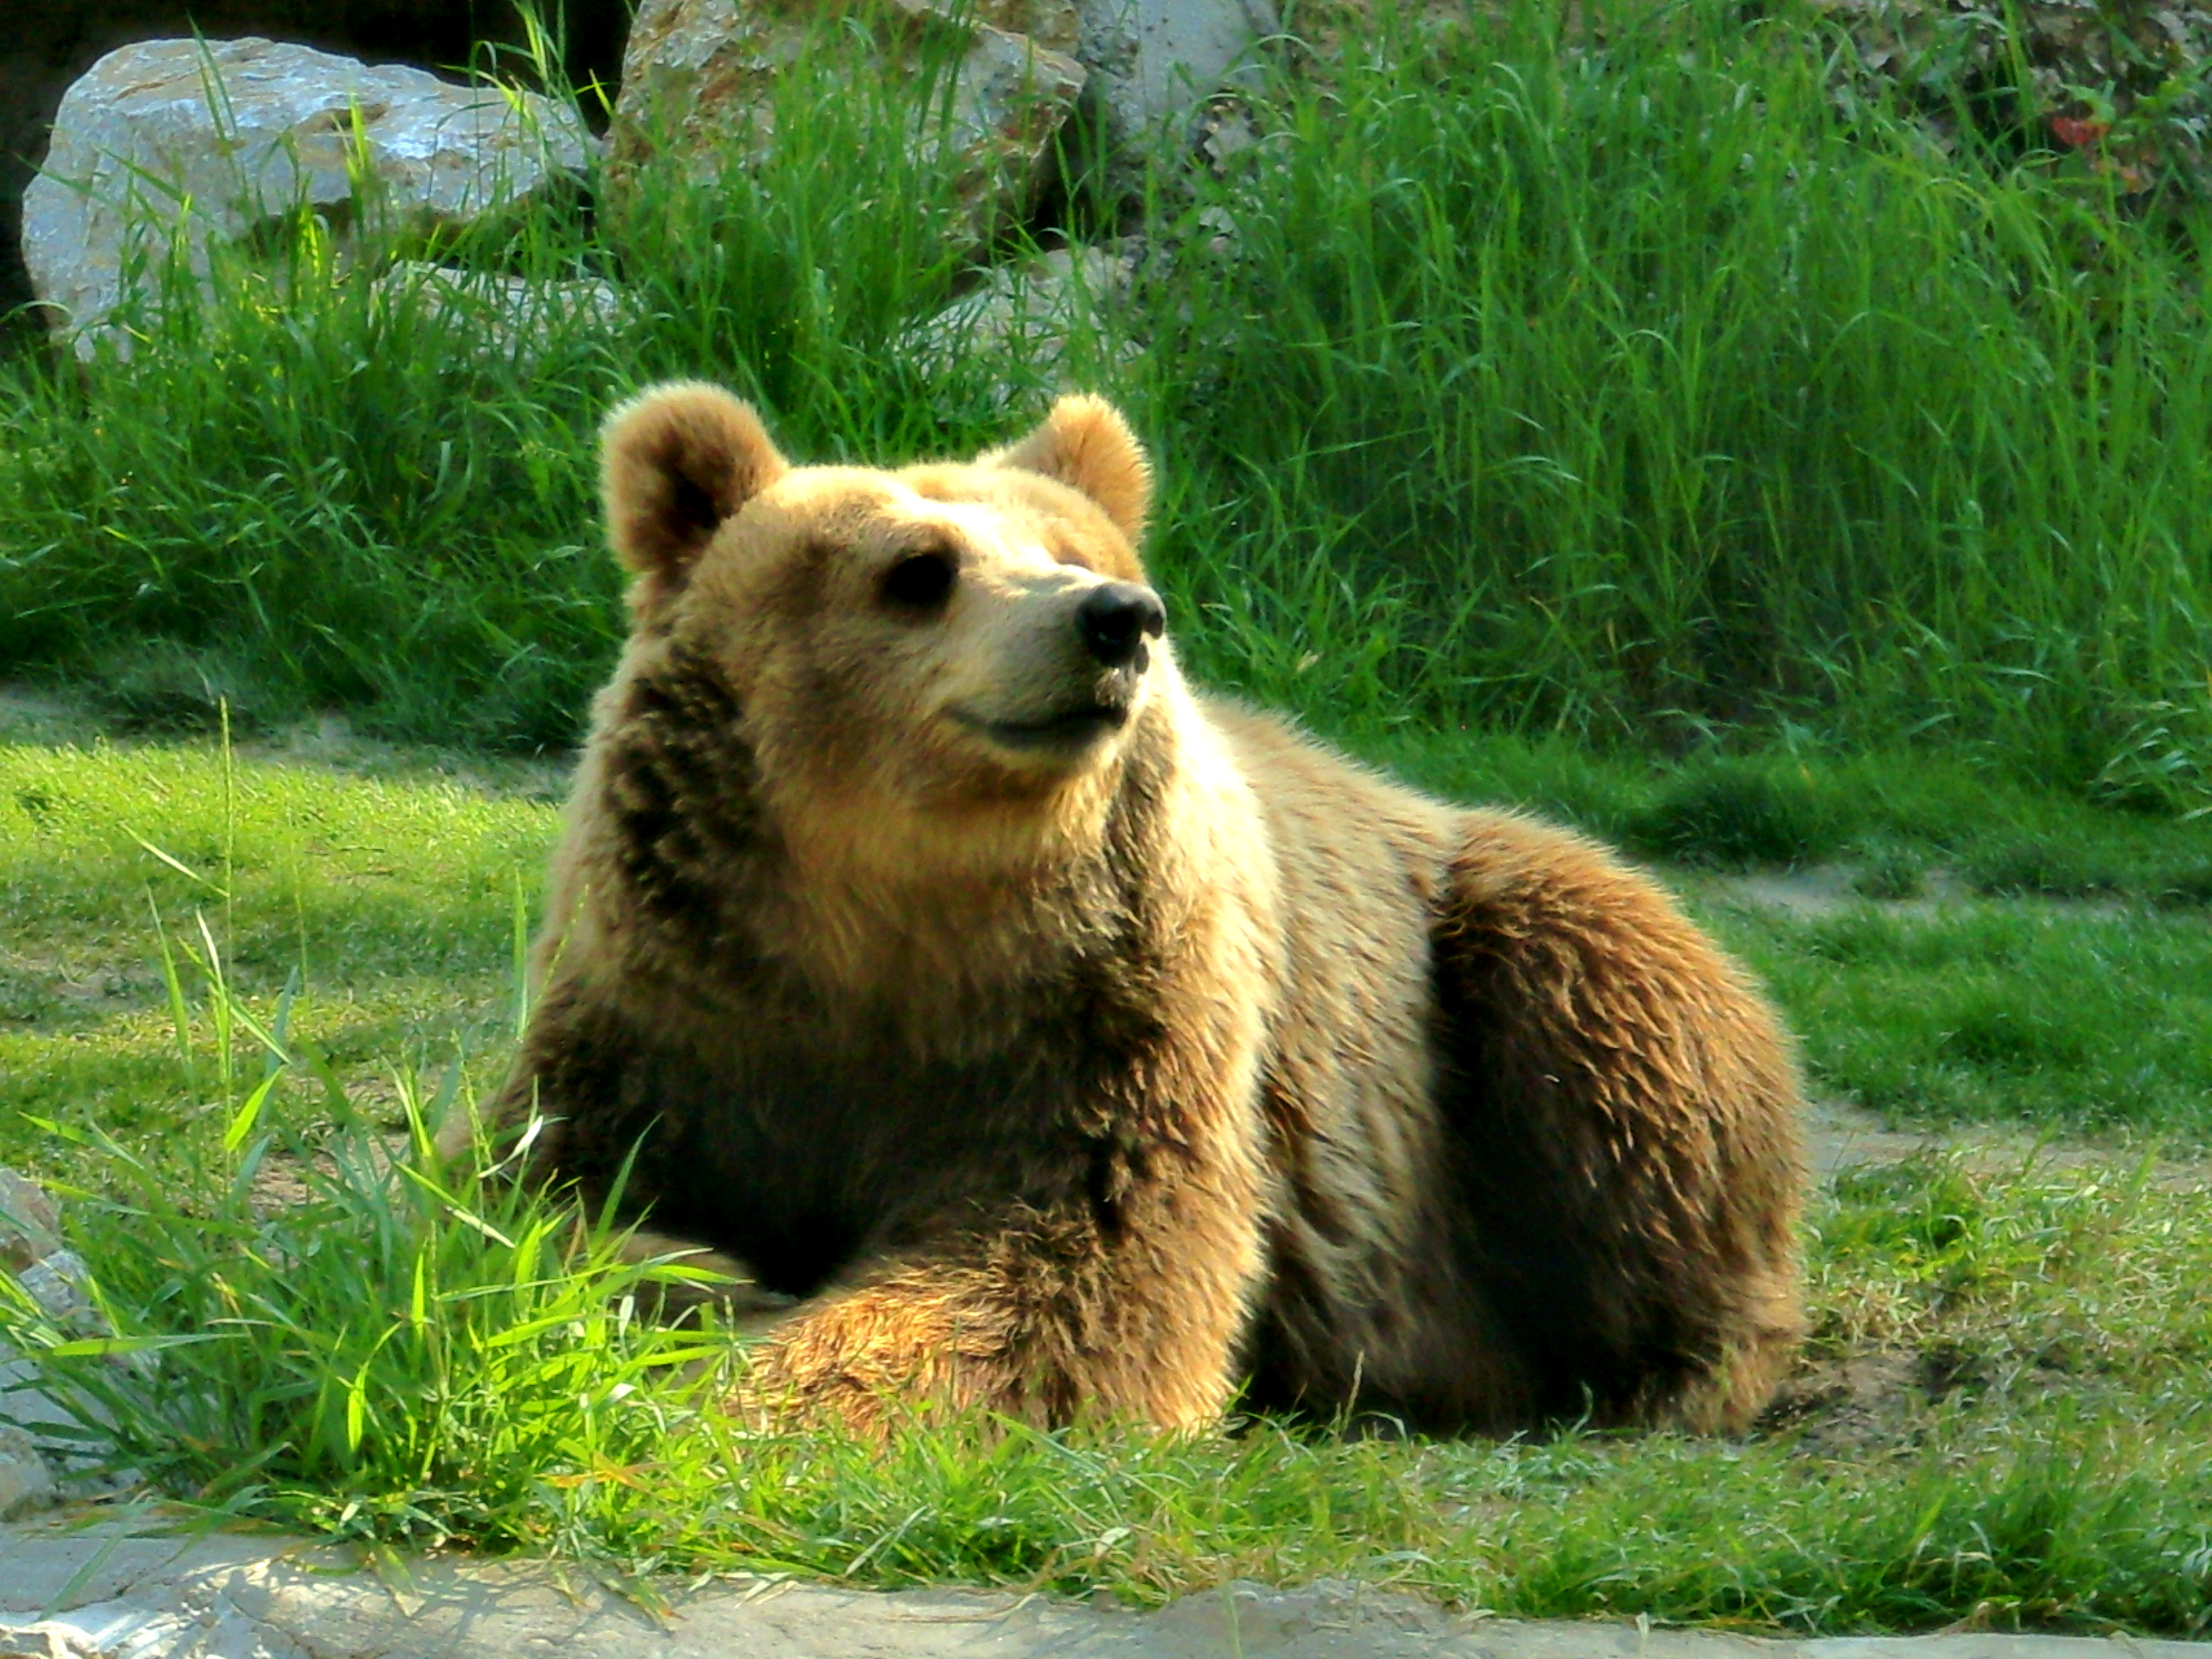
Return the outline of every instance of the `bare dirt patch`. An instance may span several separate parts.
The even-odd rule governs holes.
[[[343,717],[331,714],[270,732],[234,733],[234,751],[243,759],[299,764],[360,777],[436,777],[487,797],[557,800],[566,794],[574,758],[568,753],[507,757],[389,743],[356,732]],[[0,742],[79,746],[101,741],[125,748],[136,744],[173,745],[181,741],[205,744],[210,738],[124,732],[89,699],[20,684],[0,684]]]

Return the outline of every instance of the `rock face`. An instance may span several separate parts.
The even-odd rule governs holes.
[[[518,1655],[576,1655],[601,1659],[2204,1659],[2201,1642],[1972,1632],[1910,1638],[1793,1639],[1591,1620],[1530,1622],[1455,1613],[1401,1591],[1330,1579],[1286,1590],[1237,1580],[1142,1613],[1105,1601],[1078,1605],[1039,1595],[950,1588],[882,1592],[730,1573],[693,1586],[669,1576],[644,1586],[666,1609],[653,1619],[594,1574],[556,1563],[439,1553],[364,1571],[357,1557],[304,1538],[179,1526],[167,1534],[122,1516],[16,1527],[0,1533],[0,1659],[16,1653],[46,1659],[512,1659]]]
[[[255,35],[295,41],[376,63],[399,61],[432,69],[469,63],[479,41],[516,49],[526,44],[525,26],[514,9],[505,4],[457,4],[447,0],[7,0],[0,37],[0,312],[32,297],[20,260],[21,198],[45,155],[47,134],[64,92],[103,54],[135,41],[195,35],[212,40]],[[614,83],[629,24],[629,0],[566,0],[557,9],[566,31],[562,66],[570,84]]]
[[[56,1496],[57,1485],[37,1443],[26,1431],[0,1421],[0,1522],[49,1504]]]
[[[1081,0],[1081,37],[1076,55],[1095,76],[1093,91],[1114,148],[1126,152],[1181,137],[1177,131],[1207,98],[1253,59],[1261,40],[1279,32],[1280,23],[1271,0]]]
[[[912,343],[925,360],[976,359],[999,365],[998,399],[1008,403],[1024,392],[1066,390],[1070,369],[1086,367],[1070,363],[1069,336],[1084,319],[1112,323],[1131,287],[1136,263],[1131,256],[1096,248],[1061,248],[1044,253],[1027,264],[995,267],[975,289],[913,331]],[[1124,362],[1136,354],[1133,342],[1108,327],[1104,349]]]
[[[948,101],[949,131],[933,164],[952,172],[972,240],[1030,208],[1047,174],[1052,141],[1080,100],[1090,107],[1119,169],[1154,147],[1182,148],[1198,108],[1257,52],[1261,41],[1278,27],[1272,0],[854,0],[841,6],[798,6],[787,0],[644,0],[630,36],[613,136],[619,193],[624,169],[666,148],[690,156],[703,169],[758,158],[774,145],[772,110],[777,78],[808,52],[838,52],[837,71],[856,88],[921,74],[930,48],[952,41],[961,54]]]
[[[0,1522],[9,1521],[65,1495],[85,1496],[134,1481],[132,1475],[116,1481],[96,1475],[103,1448],[82,1437],[82,1419],[52,1396],[36,1362],[0,1342]],[[112,1329],[86,1290],[89,1273],[82,1259],[63,1245],[58,1209],[40,1185],[11,1170],[0,1168],[0,1279],[11,1279],[43,1321],[78,1339],[109,1335]],[[110,1363],[131,1364],[131,1357],[122,1357]]]
[[[55,307],[85,352],[120,300],[134,264],[162,258],[181,224],[192,270],[205,273],[213,241],[241,240],[270,218],[304,206],[326,210],[341,234],[365,204],[397,223],[459,223],[528,197],[557,173],[583,168],[589,139],[570,109],[537,95],[453,83],[404,66],[373,67],[308,48],[250,38],[229,41],[164,40],[125,47],[101,58],[63,98],[45,168],[24,195],[24,255],[36,297]],[[374,180],[372,204],[356,201],[356,172]]]
[[[981,240],[1005,216],[1025,212],[1042,185],[1053,138],[1066,120],[1087,76],[1066,52],[1080,32],[1070,0],[990,0],[969,8],[948,0],[859,0],[847,11],[787,6],[773,0],[644,0],[630,35],[613,134],[617,196],[630,167],[665,148],[686,156],[703,173],[760,158],[774,145],[774,98],[778,77],[818,43],[836,40],[841,74],[861,93],[887,80],[911,80],[952,59],[945,129],[927,163],[952,175],[968,234]],[[842,35],[823,33],[841,21],[848,27]]]

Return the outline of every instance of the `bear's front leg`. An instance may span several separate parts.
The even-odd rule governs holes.
[[[1172,1429],[1199,1430],[1219,1419],[1234,1388],[1234,1363],[1260,1272],[1260,1184],[1249,1158],[1241,1169],[1188,1170],[1117,1206],[1079,1201],[1045,1209],[1017,1206],[923,1250],[866,1267],[854,1283],[793,1316],[751,1352],[750,1375],[734,1405],[757,1424],[830,1418],[870,1434],[896,1415],[979,1410],[1050,1428],[1084,1416],[1133,1418]]]

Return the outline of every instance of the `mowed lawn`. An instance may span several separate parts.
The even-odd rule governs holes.
[[[245,1006],[317,1049],[366,1101],[389,1095],[394,1069],[498,1071],[517,1016],[520,938],[530,929],[566,781],[563,765],[358,741],[328,727],[255,744],[114,738],[33,705],[0,732],[0,1157],[39,1162],[41,1139],[25,1117],[81,1115],[110,1127],[160,1129],[213,1108],[216,1033],[205,995],[210,952]],[[1748,874],[1676,845],[1691,861],[1662,866],[1694,910],[1764,976],[1801,1035],[1816,1090],[1917,1127],[1999,1122],[2186,1152],[2212,1145],[2212,916],[2200,894],[2175,892],[2169,871],[2198,856],[2199,825],[2150,836],[2132,815],[2080,811],[2035,823],[2040,862],[2108,873],[2056,892],[2008,890],[2022,840],[1988,823],[1950,848],[1911,828],[1927,804],[1909,798],[1835,847],[1822,875]],[[1666,805],[1624,807],[1623,765],[1567,770],[1509,753],[1419,768],[1473,797],[1528,802],[1633,840],[1668,830]],[[1821,788],[1849,789],[1867,764],[1856,762]],[[2049,802],[1990,797],[2031,818]],[[2164,845],[2165,860],[2145,866],[2144,845]],[[240,1066],[261,1064],[240,1032]]]
[[[248,1006],[270,1022],[285,1003],[289,1032],[325,1054],[364,1103],[389,1097],[395,1066],[497,1067],[513,1033],[516,916],[532,906],[557,816],[549,769],[393,752],[335,740],[278,758],[252,750],[225,756],[219,744],[106,744],[94,738],[82,747],[33,741],[0,743],[0,1162],[46,1165],[52,1144],[32,1118],[86,1119],[122,1133],[163,1133],[213,1109],[221,1064],[204,967],[211,951]],[[258,1077],[263,1057],[241,1030],[236,1064]],[[173,968],[185,1018],[180,1031],[168,969]]]

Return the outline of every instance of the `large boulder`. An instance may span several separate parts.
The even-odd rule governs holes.
[[[439,70],[480,60],[484,46],[503,51],[502,64],[513,68],[530,38],[520,9],[502,3],[456,4],[451,0],[6,0],[0,33],[0,312],[31,297],[20,260],[21,196],[44,158],[48,131],[64,91],[105,53],[135,41],[189,36],[222,39],[254,35],[291,40],[377,63],[398,62]],[[629,23],[629,0],[565,0],[560,7],[540,9],[564,24],[563,51],[556,69],[576,86],[616,81]]]
[[[63,97],[45,167],[24,194],[23,254],[34,292],[87,352],[124,295],[132,267],[162,259],[179,231],[192,270],[205,273],[215,242],[242,240],[271,218],[305,209],[328,209],[338,234],[356,233],[363,210],[392,227],[456,225],[525,199],[560,173],[583,170],[591,141],[572,108],[543,97],[492,86],[457,84],[404,65],[375,67],[304,46],[249,38],[228,41],[166,40],[138,43],[106,55]]]
[[[618,200],[639,162],[671,149],[704,174],[726,166],[757,163],[775,145],[774,105],[778,78],[821,41],[836,40],[838,72],[858,88],[922,76],[952,63],[947,122],[927,163],[948,176],[959,199],[964,234],[980,241],[998,224],[1028,211],[1048,174],[1052,143],[1084,87],[1086,73],[1066,52],[1079,37],[1078,13],[1069,0],[989,0],[970,6],[951,0],[858,0],[848,9],[782,3],[782,0],[643,0],[630,33],[613,132],[612,188]]]
[[[1141,152],[1164,142],[1179,146],[1199,106],[1255,61],[1261,42],[1280,30],[1273,0],[1079,0],[1081,32],[1076,55],[1094,76],[1092,90],[1112,148],[1125,155]]]

